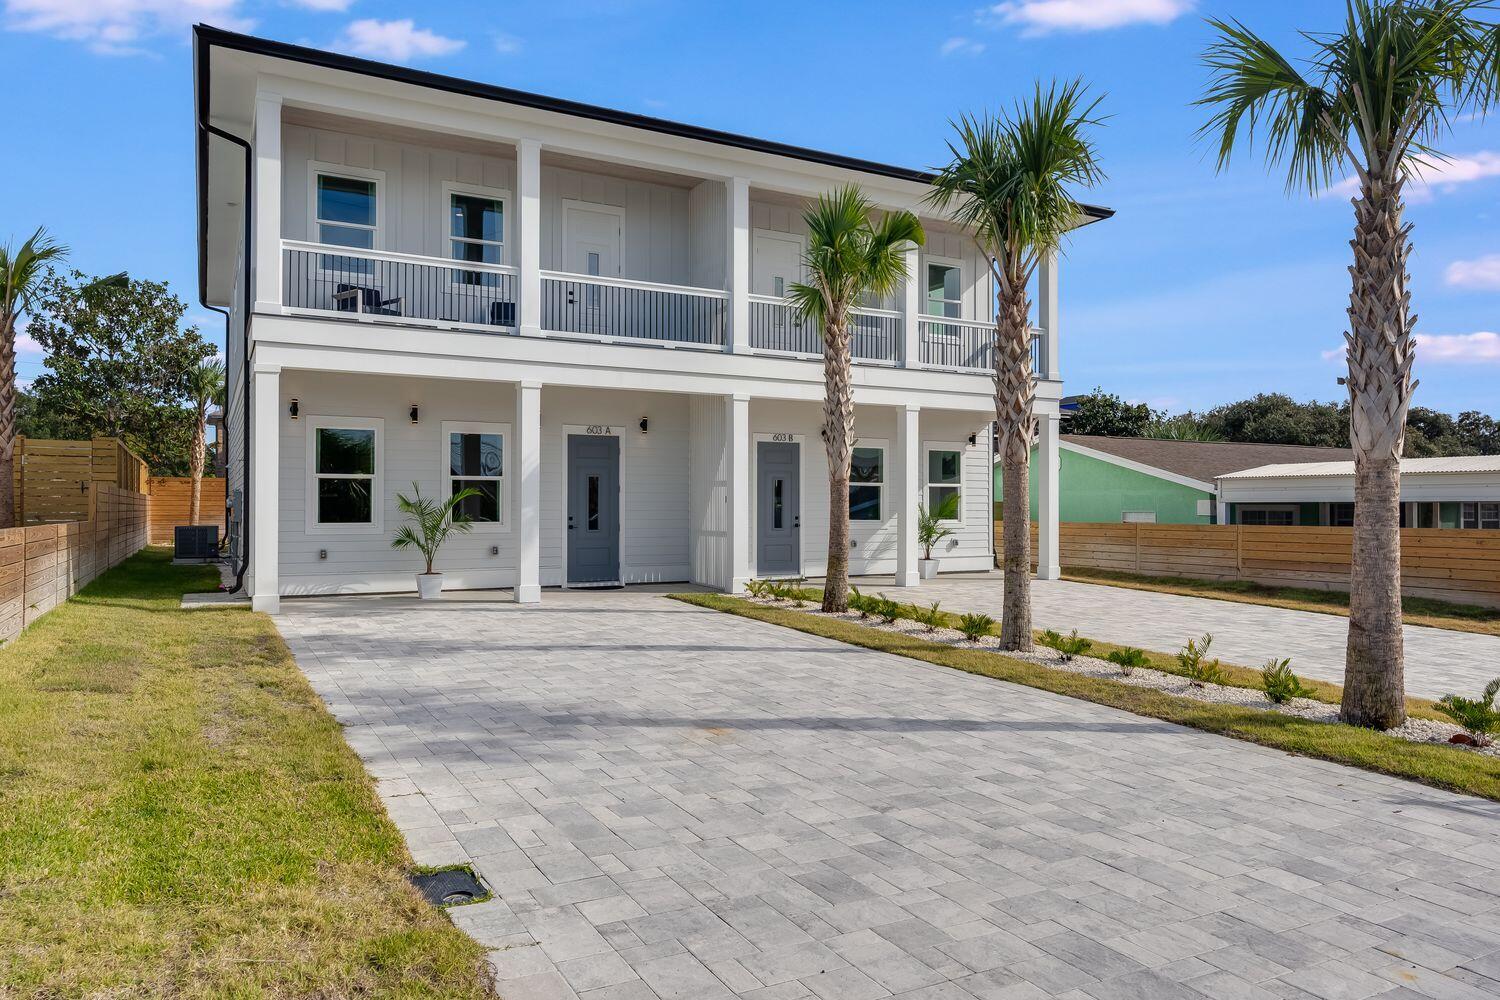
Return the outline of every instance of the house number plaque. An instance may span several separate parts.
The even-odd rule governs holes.
[[[593,424],[585,426],[585,434],[589,435],[604,436],[613,435],[613,430],[612,425]]]
[[[779,432],[771,435],[771,440],[776,443],[791,443],[794,439],[793,433]]]

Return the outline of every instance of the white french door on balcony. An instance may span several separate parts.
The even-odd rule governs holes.
[[[565,233],[564,266],[570,272],[587,276],[619,277],[621,273],[621,236],[623,217],[616,211],[604,206],[598,208],[570,205],[565,208]],[[581,329],[606,332],[607,286],[589,283],[580,286],[566,306],[577,311],[577,319]]]
[[[752,290],[754,294],[784,298],[791,284],[801,281],[803,244],[800,238],[791,234],[782,235],[758,230],[754,235],[752,247]]]

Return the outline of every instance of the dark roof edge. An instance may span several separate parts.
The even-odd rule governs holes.
[[[208,60],[208,50],[214,46],[378,78],[463,95],[753,151],[929,185],[936,176],[928,171],[892,165],[603,107],[518,90],[234,32],[200,23],[194,26],[195,39],[206,43],[198,52],[199,59]],[[1113,217],[1114,210],[1092,205],[1081,206],[1094,222]]]

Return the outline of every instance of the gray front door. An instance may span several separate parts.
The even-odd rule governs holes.
[[[800,574],[800,506],[799,445],[795,443],[759,442],[757,456],[757,575],[763,576]]]
[[[612,436],[569,435],[568,458],[567,577],[569,585],[617,583],[620,579],[619,560],[619,438]]]

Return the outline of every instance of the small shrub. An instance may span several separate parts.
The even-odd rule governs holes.
[[[1107,656],[1108,661],[1120,667],[1123,674],[1127,676],[1131,675],[1135,669],[1149,666],[1149,659],[1143,651],[1137,648],[1127,647],[1122,649],[1111,651]]]
[[[1500,676],[1488,683],[1479,699],[1470,699],[1454,694],[1447,695],[1437,702],[1437,707],[1465,729],[1476,746],[1488,746],[1492,741],[1492,734],[1500,733],[1500,711],[1495,704],[1496,697],[1500,692]]]
[[[1199,640],[1189,640],[1182,650],[1176,654],[1183,675],[1189,679],[1194,687],[1202,687],[1210,683],[1222,683],[1225,677],[1221,662],[1217,659],[1210,660],[1207,655],[1214,639],[1210,633],[1206,633]]]
[[[848,606],[850,610],[858,612],[861,619],[868,619],[870,615],[870,606],[872,599],[862,594],[857,587],[851,585]]]
[[[945,623],[945,618],[940,609],[940,602],[935,601],[927,608],[916,608],[914,619],[924,626],[926,632],[930,633],[934,632]]]
[[[1263,667],[1261,672],[1264,690],[1269,700],[1274,704],[1284,704],[1295,698],[1309,698],[1316,694],[1314,690],[1304,685],[1291,669],[1289,658],[1279,660],[1272,658]]]
[[[882,595],[876,601],[873,611],[882,624],[892,624],[901,617],[901,607],[897,602]]]
[[[989,615],[981,613],[965,613],[960,617],[958,627],[967,640],[977,642],[984,636],[988,635],[995,624],[994,619]]]
[[[752,579],[746,582],[746,588],[749,594],[755,598],[763,598],[767,596],[769,592],[769,581],[757,579]]]
[[[798,578],[789,582],[786,588],[786,596],[793,602],[793,606],[799,609],[805,607],[805,600],[806,596],[803,589],[804,578]]]
[[[1068,662],[1090,649],[1092,645],[1090,640],[1080,637],[1075,629],[1066,637],[1051,629],[1044,631],[1040,639],[1041,644],[1054,649],[1061,653],[1063,662]]]

